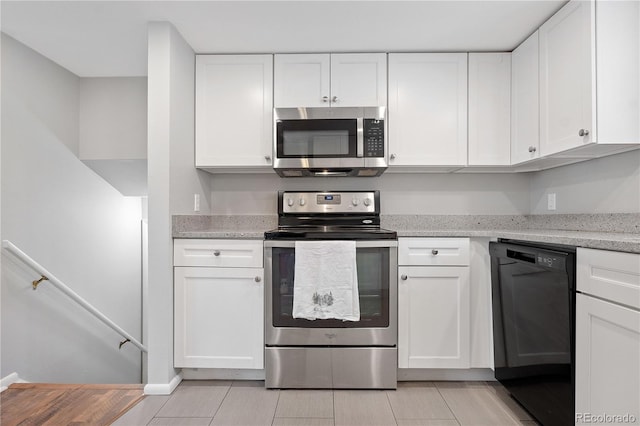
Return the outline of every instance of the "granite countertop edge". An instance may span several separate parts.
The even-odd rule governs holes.
[[[481,237],[511,239],[533,242],[568,245],[572,246],[625,252],[640,253],[640,234],[633,234],[604,232],[582,231],[548,230],[504,230],[500,229],[470,230],[459,229],[461,230],[404,230],[398,231],[398,237]]]
[[[640,234],[634,234],[603,232],[552,230],[534,230],[472,229],[442,229],[438,230],[408,229],[404,230],[397,230],[398,237],[478,237],[511,239],[535,242],[566,245],[589,248],[636,253],[640,253]],[[173,233],[173,238],[214,239],[264,239],[264,230],[218,230],[196,231],[177,231]]]
[[[605,214],[521,215],[389,215],[381,216],[382,227],[396,231],[399,237],[470,237],[501,238],[627,252],[640,253],[640,213],[609,213]],[[273,215],[249,216],[233,215],[175,215],[173,219],[173,238],[214,239],[254,239],[263,240],[265,231],[277,228],[277,216]]]

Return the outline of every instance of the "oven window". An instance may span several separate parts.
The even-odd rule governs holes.
[[[325,119],[323,120],[285,120],[277,123],[277,153],[279,158],[317,158],[356,157],[356,119]]]
[[[358,284],[361,318],[359,322],[335,320],[316,320],[296,319],[292,318],[295,259],[295,248],[273,248],[273,274],[272,279],[273,327],[335,328],[389,327],[389,248],[358,248],[356,254],[358,278]]]

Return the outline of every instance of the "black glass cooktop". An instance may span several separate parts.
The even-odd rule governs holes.
[[[265,232],[265,239],[268,240],[368,240],[397,239],[397,232],[389,230],[372,227],[325,226],[307,226],[303,227],[282,227],[269,231]]]

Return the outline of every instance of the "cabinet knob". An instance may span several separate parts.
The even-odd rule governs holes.
[[[391,155],[390,153],[390,159],[392,160],[396,158],[396,155],[392,153]]]
[[[439,251],[435,249],[433,249],[431,253],[435,256],[436,255],[438,255]]]
[[[329,97],[327,96],[323,96],[322,99],[323,103],[324,101],[325,103],[329,101]]]
[[[401,274],[401,280],[405,281],[406,280],[408,279],[408,276],[403,274],[402,276]]]
[[[583,136],[588,136],[589,134],[589,130],[585,129],[580,129],[578,133],[578,135],[582,137]]]
[[[267,155],[265,155],[264,158],[266,161],[271,161],[271,156]]]
[[[255,283],[256,282],[257,283],[261,282],[261,277],[257,276],[254,278]]]
[[[337,96],[333,96],[332,98],[332,102],[335,103],[338,101],[338,97]]]
[[[213,253],[216,257],[221,255],[219,254],[221,254],[219,250],[213,250],[215,251]]]
[[[537,148],[533,146],[530,146],[528,149],[529,152],[531,153],[536,152]]]

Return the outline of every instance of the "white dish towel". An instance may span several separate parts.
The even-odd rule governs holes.
[[[355,241],[295,241],[295,267],[293,309],[293,318],[318,319],[338,319],[348,321],[360,321],[360,314]]]

